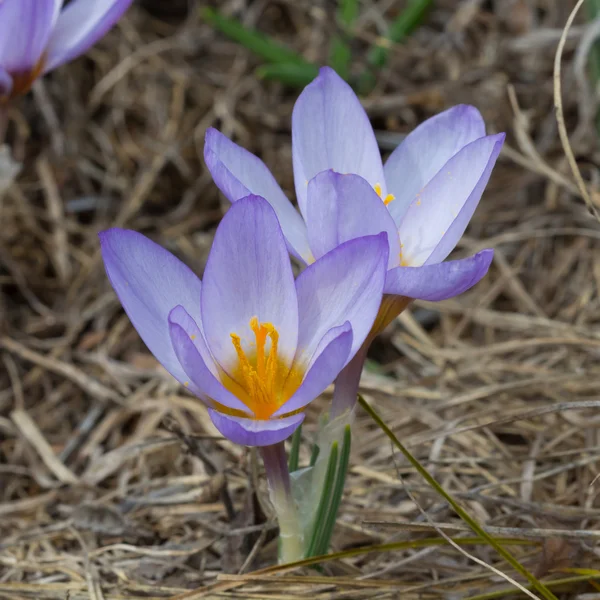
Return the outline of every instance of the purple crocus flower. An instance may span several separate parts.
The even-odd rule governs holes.
[[[100,234],[102,253],[108,277],[132,323],[152,353],[173,376],[206,404],[216,429],[232,441],[249,446],[270,446],[284,440],[303,422],[305,406],[320,394],[350,361],[368,336],[380,305],[389,250],[385,233],[344,242],[313,263],[294,281],[286,245],[275,211],[261,197],[249,196],[236,202],[224,217],[217,230],[202,282],[177,258],[139,233],[114,228]]]
[[[0,102],[28,91],[36,78],[84,53],[114,25],[130,5],[133,0],[73,0],[63,9],[63,0],[0,0]]]
[[[463,105],[454,107],[426,121],[409,134],[383,166],[374,133],[367,116],[354,92],[331,68],[323,68],[317,78],[305,88],[295,105],[292,118],[292,146],[295,184],[300,213],[295,210],[263,162],[212,128],[206,133],[205,160],[217,185],[232,203],[251,192],[265,197],[277,212],[291,254],[308,265],[338,244],[357,237],[384,232],[388,233],[389,257],[382,310],[375,329],[380,330],[412,299],[443,300],[466,291],[485,275],[492,259],[493,250],[485,250],[465,259],[444,261],[461,237],[477,206],[502,146],[504,134],[486,135],[484,121],[475,107]]]

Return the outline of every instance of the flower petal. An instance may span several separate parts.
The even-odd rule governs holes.
[[[296,280],[299,311],[299,330],[298,349],[295,359],[298,363],[308,365],[324,335],[333,328],[349,321],[354,335],[351,350],[347,360],[350,360],[366,338],[377,314],[380,305],[388,257],[387,234],[382,233],[376,236],[369,236],[345,242],[309,266]]]
[[[468,258],[417,267],[399,267],[388,271],[383,294],[389,294],[430,301],[441,301],[458,295],[469,289],[481,280],[488,270],[493,257],[493,249],[486,249]]]
[[[131,4],[133,0],[74,0],[61,12],[48,45],[47,54],[46,72],[74,59],[84,53],[110,30],[121,17]]]
[[[171,344],[168,319],[170,311],[177,305],[183,305],[196,323],[201,323],[200,312],[201,281],[189,268],[169,252],[137,232],[115,228],[100,233],[101,249],[106,271],[110,281],[133,325],[148,348],[162,365],[182,384],[189,379],[179,362]]]
[[[36,65],[43,55],[62,4],[62,0],[4,0],[0,5],[0,66],[14,76],[34,69]]]
[[[295,353],[298,333],[298,316],[297,301],[292,270],[283,235],[273,208],[262,197],[249,196],[234,203],[222,220],[217,230],[205,270],[202,297],[202,321],[210,351],[220,365],[231,375],[237,362],[237,356],[231,338],[232,333],[240,335],[243,346],[249,347],[249,342],[254,341],[249,325],[252,318],[257,317],[260,322],[270,322],[279,333],[278,356],[290,366]]]
[[[441,171],[429,182],[420,194],[410,205],[403,218],[399,227],[400,239],[402,243],[403,259],[406,266],[418,266],[442,262],[455,246],[462,235],[475,210],[488,181],[504,140],[504,133],[481,138],[467,145],[448,161]]]
[[[205,162],[216,184],[225,196],[232,202],[252,194],[264,197],[275,210],[291,253],[307,264],[313,261],[308,243],[306,227],[301,216],[285,195],[267,167],[260,159],[231,141],[217,130],[210,128],[206,133],[204,152]]]
[[[359,176],[350,174],[343,175],[330,170],[318,174],[309,182],[306,215],[310,245],[315,257],[319,258],[340,244],[349,240],[383,232],[387,233],[389,248],[389,269],[399,265],[400,242],[397,227],[385,204],[366,180]]]
[[[301,385],[287,402],[286,402],[274,413],[274,417],[280,416],[294,412],[302,408],[319,396],[334,380],[349,360],[349,356],[352,346],[352,330],[350,324],[346,323],[327,332],[316,351],[314,357]]]
[[[258,420],[229,416],[209,408],[209,414],[214,425],[224,437],[235,443],[247,446],[266,446],[275,444],[285,440],[298,428],[304,419],[305,415],[301,413],[280,419],[266,420]]]
[[[316,79],[303,90],[294,107],[292,117],[292,141],[294,174],[297,197],[301,212],[306,217],[307,184],[314,176],[323,171],[332,169],[340,173],[350,173],[362,176],[372,187],[380,183],[385,198],[385,183],[381,157],[370,121],[359,100],[349,85],[340,78],[331,68],[323,67]]]
[[[457,105],[425,121],[412,131],[390,156],[383,167],[388,191],[395,196],[395,200],[390,204],[389,209],[396,222],[400,223],[401,219],[408,207],[415,197],[452,157],[467,144],[486,135],[484,122],[479,112],[475,107],[467,105]]]
[[[2,98],[6,98],[10,95],[12,88],[13,84],[11,76],[4,69],[0,67],[0,101]]]
[[[216,377],[210,366],[212,362],[202,334],[196,323],[181,305],[173,309],[169,315],[169,328],[172,345],[178,359],[189,379],[205,396],[229,408],[241,411],[250,415],[250,412],[244,403],[226,389]]]

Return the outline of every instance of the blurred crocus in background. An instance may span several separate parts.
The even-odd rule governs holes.
[[[340,243],[363,236],[386,232],[389,246],[388,268],[382,304],[372,331],[363,347],[337,380],[331,414],[334,418],[354,405],[366,352],[372,339],[414,299],[437,301],[455,296],[469,289],[486,274],[494,253],[488,249],[465,259],[445,261],[463,234],[479,202],[503,143],[504,134],[486,135],[484,121],[475,107],[463,105],[454,107],[426,121],[409,134],[383,165],[375,136],[368,117],[352,89],[331,69],[326,67],[302,93],[295,105],[292,118],[292,145],[295,186],[300,212],[296,211],[262,161],[213,129],[206,132],[205,159],[215,182],[232,203],[251,192],[264,196],[276,211],[292,254],[305,264],[310,264]]]
[[[0,104],[29,90],[36,78],[81,55],[102,37],[119,19],[131,4],[133,0],[73,0],[63,7],[63,0],[0,0]]]
[[[217,230],[202,282],[193,272],[170,253],[137,232],[113,228],[100,234],[103,259],[109,279],[132,323],[152,353],[177,380],[206,404],[215,427],[226,437],[239,444],[262,447],[263,457],[282,532],[282,543],[292,546],[281,550],[283,559],[297,558],[303,554],[302,536],[291,495],[283,442],[303,422],[305,406],[323,392],[363,344],[378,313],[384,283],[388,249],[385,233],[344,242],[312,264],[295,281],[285,242],[276,214],[264,199],[252,195],[237,202],[224,217]]]

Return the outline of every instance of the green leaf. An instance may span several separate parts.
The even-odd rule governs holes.
[[[268,62],[273,63],[295,63],[299,65],[312,66],[305,59],[292,50],[256,30],[244,26],[239,20],[225,16],[212,8],[206,7],[201,10],[201,14],[204,19],[216,29],[231,39],[239,43]]]
[[[454,499],[429,473],[425,468],[404,446],[387,426],[373,408],[359,394],[358,399],[361,406],[371,417],[404,456],[424,479],[439,494],[447,501],[461,519],[477,534],[488,542],[514,569],[528,580],[536,591],[547,600],[557,600],[555,595],[514,557],[492,536],[483,529]]]
[[[288,468],[290,473],[294,472],[298,470],[299,460],[299,455],[301,438],[301,434],[302,426],[300,425],[295,431],[292,437],[292,442],[289,455],[288,464]]]
[[[309,84],[318,74],[319,70],[317,66],[308,63],[300,64],[302,63],[291,62],[283,63],[264,65],[256,69],[256,76],[261,79],[272,80],[276,80],[292,87],[302,88]]]
[[[351,49],[348,40],[351,29],[359,13],[358,0],[340,0],[337,16],[338,21],[344,30],[340,35],[336,35],[332,41],[330,56],[330,65],[341,77],[347,80],[350,72],[350,65],[352,57]]]
[[[322,533],[317,547],[315,552],[318,556],[324,554],[328,551],[333,533],[343,493],[349,461],[351,446],[351,430],[350,425],[347,425],[344,431],[344,436],[336,473],[334,485],[331,491],[329,509],[326,517],[322,526]]]
[[[310,467],[314,466],[320,453],[320,448],[317,444],[313,444],[309,465]]]
[[[321,494],[310,537],[310,541],[307,548],[306,555],[308,557],[315,556],[319,544],[323,529],[324,520],[328,512],[330,501],[329,490],[333,488],[338,459],[338,442],[333,442],[331,449]]]

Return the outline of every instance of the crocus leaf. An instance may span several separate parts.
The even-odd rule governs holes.
[[[294,63],[307,66],[313,66],[299,55],[285,46],[276,42],[269,37],[253,29],[244,26],[239,20],[225,16],[213,9],[206,7],[201,12],[204,19],[216,29],[231,39],[239,43],[268,62],[275,63]]]
[[[310,459],[309,466],[312,467],[314,466],[320,453],[320,448],[317,444],[313,444],[312,450],[311,451],[311,455]]]
[[[337,470],[333,487],[330,493],[329,509],[322,528],[322,532],[316,552],[317,555],[325,554],[328,550],[335,525],[340,504],[343,493],[349,461],[351,446],[351,430],[348,424],[344,431],[343,441],[338,462]],[[323,493],[326,493],[326,488]]]
[[[325,523],[325,519],[329,511],[330,499],[330,490],[333,487],[337,468],[338,458],[338,444],[337,441],[332,444],[321,494],[316,514],[310,535],[310,541],[307,547],[306,556],[309,557],[317,555]]]
[[[339,23],[342,27],[343,31],[338,35],[333,38],[330,55],[330,64],[342,78],[348,79],[349,73],[349,66],[352,58],[350,46],[348,40],[351,34],[351,28],[359,13],[358,0],[342,0],[339,4],[337,17]]]

